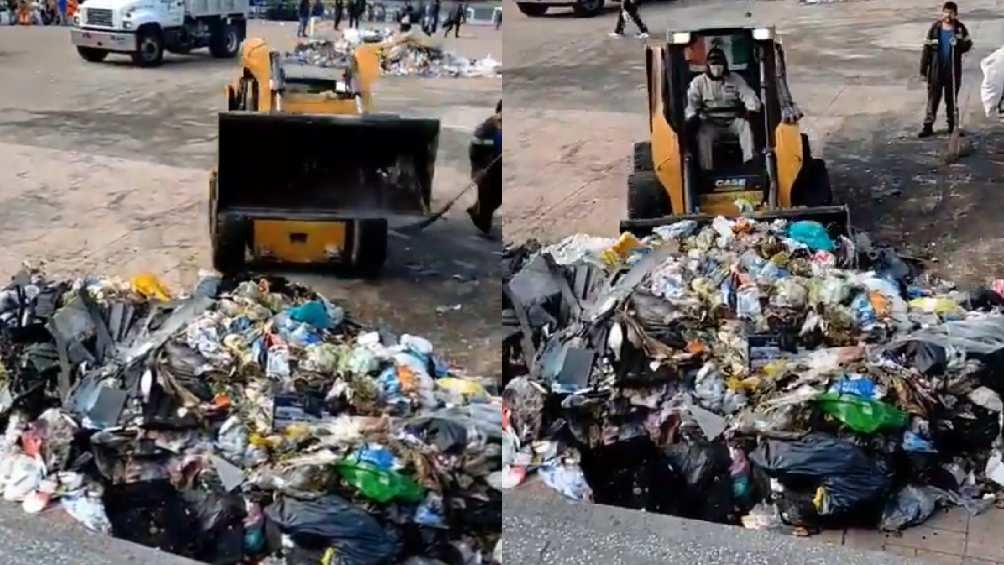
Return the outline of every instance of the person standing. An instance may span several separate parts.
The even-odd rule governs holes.
[[[344,4],[344,0],[336,0],[335,7],[335,11],[334,28],[336,31],[339,30],[340,24],[342,21],[344,14],[345,5]]]
[[[312,38],[314,37],[317,31],[317,27],[324,15],[325,8],[321,0],[314,0],[314,3],[311,9],[311,14],[309,24],[309,29],[308,36]]]
[[[306,37],[307,27],[310,14],[310,4],[309,0],[300,0],[298,8],[299,25],[297,32],[297,37],[300,38]]]
[[[645,39],[649,37],[648,30],[641,18],[638,9],[637,0],[621,0],[621,9],[619,13],[616,25],[615,30],[609,34],[612,37],[623,37],[627,18],[629,17],[637,27],[639,31],[636,37],[641,39]]]
[[[500,30],[502,26],[502,10],[497,10],[495,13],[495,27],[496,31]]]
[[[411,31],[415,15],[414,10],[410,2],[407,2],[399,14],[399,22],[400,26],[399,29],[401,33],[408,33]]]
[[[421,22],[423,31],[427,36],[431,36],[434,33],[432,28],[433,18],[433,12],[434,8],[432,0],[427,0],[422,8],[422,17]]]
[[[491,233],[494,213],[502,204],[503,179],[501,158],[502,154],[502,100],[496,106],[496,113],[480,125],[475,131],[470,147],[471,176],[478,186],[478,197],[476,203],[466,210],[475,226],[487,236]]]
[[[949,133],[955,132],[957,112],[957,97],[961,87],[962,69],[962,56],[970,50],[973,44],[966,27],[958,18],[958,8],[956,2],[948,1],[943,6],[941,19],[934,23],[928,33],[923,49],[921,65],[921,77],[928,82],[928,100],[923,127],[918,137],[927,138],[934,134],[933,127],[936,120],[938,107],[944,97]]]
[[[462,2],[458,2],[448,19],[444,27],[444,38],[448,36],[451,31],[454,31],[455,37],[459,39],[460,28],[465,18],[466,8]]]
[[[349,0],[349,27],[353,29],[359,29],[361,16],[365,8],[365,0]]]
[[[441,12],[442,7],[441,4],[441,0],[433,0],[433,12],[432,31],[432,35],[439,31],[438,30],[440,22]]]

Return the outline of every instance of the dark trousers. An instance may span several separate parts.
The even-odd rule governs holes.
[[[957,97],[961,84],[957,80],[953,90],[951,69],[941,73],[941,79],[936,81],[929,81],[928,88],[928,101],[924,125],[927,126],[933,126],[936,121],[938,108],[943,98],[945,102],[945,108],[947,116],[947,121],[950,127],[955,126]]]
[[[343,19],[343,12],[341,11],[336,11],[334,25],[334,30],[338,30],[341,23]]]
[[[476,227],[485,234],[489,234],[492,228],[494,212],[500,208],[502,201],[502,191],[503,185],[501,160],[490,167],[484,178],[478,183],[478,199],[474,206],[468,209],[468,213]],[[472,159],[472,174],[477,174],[484,165],[480,163],[476,163]]]
[[[305,17],[301,16],[299,22],[298,30],[297,33],[297,37],[307,37],[307,29],[309,17]]]
[[[352,13],[354,14],[350,14],[349,23],[350,28],[358,29],[360,24],[360,15]]]
[[[462,22],[450,20],[445,23],[444,30],[444,37],[447,37],[451,31],[454,31],[455,37],[459,39],[459,35]]]
[[[615,33],[622,34],[626,23],[625,18],[625,12],[629,16],[638,28],[640,32],[645,33],[648,31],[638,12],[638,6],[634,0],[622,0],[622,8],[619,13],[615,29]]]

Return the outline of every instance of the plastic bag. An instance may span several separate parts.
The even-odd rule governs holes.
[[[883,511],[880,528],[884,531],[898,531],[910,527],[919,525],[928,519],[940,505],[944,504],[948,499],[947,493],[940,489],[929,486],[924,487],[908,485],[887,501]]]
[[[31,493],[37,489],[44,478],[46,473],[43,465],[40,461],[22,454],[13,457],[10,475],[3,492],[3,499],[10,502],[21,502]]]
[[[937,314],[941,316],[946,316],[961,313],[961,309],[958,303],[953,299],[946,297],[923,297],[911,300],[909,303],[910,309],[918,310],[923,312]]]
[[[847,515],[883,500],[891,484],[888,472],[871,457],[855,445],[827,434],[815,433],[796,441],[767,440],[750,455],[751,461],[768,475],[785,485],[798,486],[814,496],[820,486],[825,489],[827,500],[827,513],[822,515]]]
[[[548,465],[540,468],[538,472],[546,484],[566,497],[577,501],[586,502],[592,501],[592,491],[580,467],[576,465],[564,464]]]
[[[692,235],[696,230],[698,226],[697,222],[693,220],[684,220],[668,225],[655,227],[652,231],[662,239],[666,240],[681,239]]]
[[[316,328],[324,330],[328,329],[332,327],[332,321],[324,304],[318,301],[310,301],[289,310],[289,315],[292,320],[299,322],[308,324]]]
[[[156,276],[150,273],[138,274],[131,279],[131,284],[135,292],[148,299],[155,299],[162,302],[167,302],[172,299],[171,294]]]
[[[633,251],[641,246],[640,242],[631,232],[624,232],[612,246],[602,252],[601,257],[604,263],[611,267],[625,262]]]
[[[827,251],[832,252],[835,248],[834,242],[830,237],[826,229],[821,223],[813,221],[799,221],[790,225],[788,234],[790,238],[809,247],[812,251]]]
[[[985,57],[980,64],[984,76],[981,86],[981,97],[986,117],[990,118],[1001,116],[1001,103],[1004,98],[1004,47]]]
[[[860,433],[871,434],[884,429],[897,429],[905,427],[909,422],[908,415],[894,407],[877,400],[867,399],[849,395],[842,395],[827,393],[817,398],[816,402],[824,412],[834,417],[851,429]]]
[[[872,306],[868,293],[861,293],[855,297],[851,304],[851,310],[854,316],[855,321],[859,328],[866,330],[875,325],[878,320],[876,311]]]
[[[860,375],[847,375],[832,385],[829,392],[838,395],[850,395],[868,399],[877,399],[881,397],[880,391],[871,379]]]
[[[778,280],[774,287],[774,293],[770,300],[771,304],[776,307],[800,310],[804,310],[808,297],[808,291],[799,281],[793,278]]]
[[[745,285],[738,290],[736,304],[736,315],[740,318],[752,320],[762,315],[760,300],[760,293],[758,287],[754,285]]]
[[[320,539],[335,548],[340,565],[380,565],[396,561],[401,549],[400,541],[390,528],[385,528],[367,512],[334,495],[329,495],[313,500],[298,500],[291,498],[281,497],[266,509],[266,516],[295,541],[310,541]]]
[[[91,495],[84,491],[80,491],[60,497],[60,502],[64,510],[72,517],[90,530],[106,534],[111,534],[112,526],[106,514],[104,505],[100,496]]]
[[[355,488],[366,497],[378,503],[385,504],[395,500],[408,503],[418,503],[424,498],[425,490],[412,479],[394,471],[385,471],[370,463],[345,460],[335,466],[337,472],[344,481]]]

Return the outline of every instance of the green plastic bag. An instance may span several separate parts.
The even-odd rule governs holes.
[[[369,463],[350,460],[344,460],[336,465],[336,470],[340,477],[368,498],[383,505],[393,501],[398,501],[408,503],[417,503],[423,500],[425,496],[425,490],[411,478],[394,471],[383,470]]]
[[[885,429],[896,429],[905,427],[908,423],[908,415],[894,407],[877,400],[866,399],[850,395],[839,395],[832,393],[827,393],[815,399],[823,411],[839,420],[852,430],[861,433],[870,434]]]

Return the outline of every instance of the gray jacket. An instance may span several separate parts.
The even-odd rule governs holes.
[[[743,106],[751,113],[760,110],[760,101],[756,94],[739,74],[730,71],[722,80],[713,80],[705,73],[696,76],[690,84],[688,91],[688,102],[685,114],[687,119],[702,115],[713,120],[728,120],[736,117],[736,111]]]

